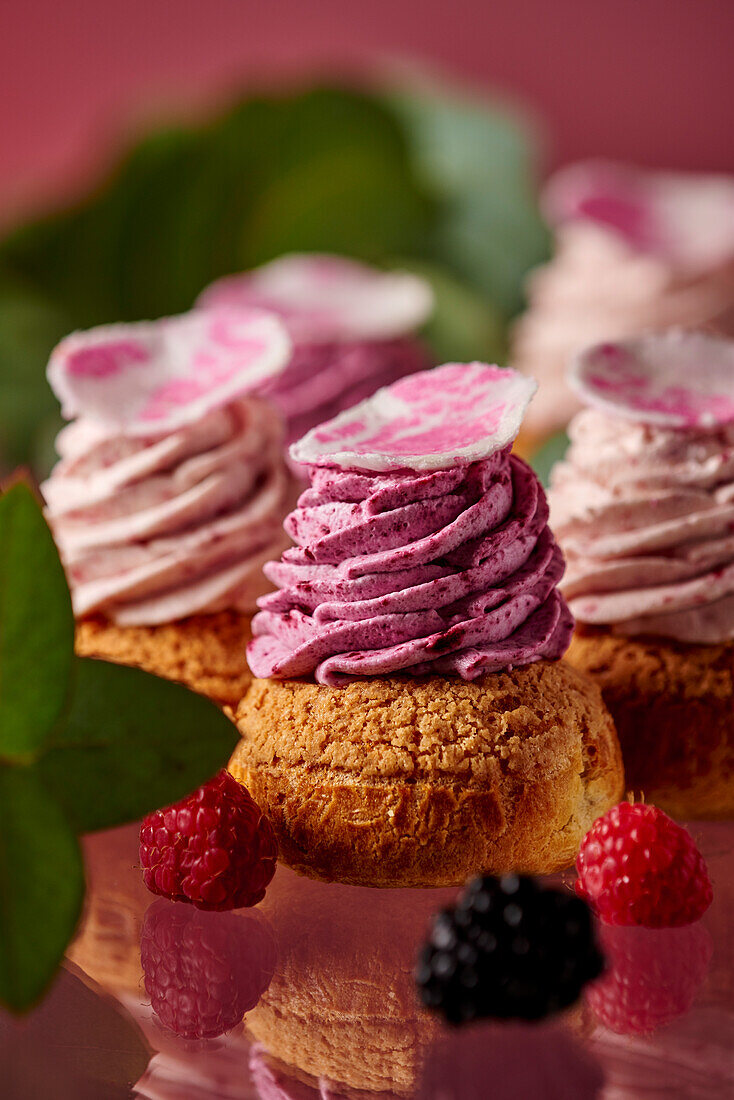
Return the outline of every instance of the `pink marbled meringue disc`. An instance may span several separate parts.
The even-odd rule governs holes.
[[[296,440],[312,428],[399,378],[430,366],[429,355],[413,334],[426,322],[433,308],[433,296],[427,281],[405,272],[384,272],[343,257],[320,254],[295,254],[282,257],[251,272],[221,278],[203,292],[196,305],[203,310],[226,308],[265,308],[282,318],[294,346],[288,367],[264,389],[285,417],[287,443]]]
[[[661,636],[691,643],[716,644],[734,640],[734,425],[676,428],[640,423],[595,408],[579,413],[570,426],[571,445],[564,460],[554,468],[550,498],[552,524],[568,562],[562,588],[575,617],[583,623],[608,626],[616,634]]]
[[[196,421],[211,411],[256,390],[262,392],[267,383],[281,373],[291,354],[291,345],[284,326],[274,314],[258,309],[220,309],[205,314],[194,312],[151,322],[106,325],[65,337],[52,352],[47,375],[67,418],[84,416],[106,426],[109,431],[123,431],[127,436],[163,434]]]
[[[620,339],[676,326],[734,334],[734,180],[727,177],[643,171],[592,161],[564,169],[549,181],[542,202],[556,236],[553,260],[531,273],[528,282],[529,308],[515,327],[512,364],[539,380],[539,393],[528,415],[526,426],[532,434],[547,435],[564,427],[581,405],[566,383],[565,372],[572,357],[589,344]]]

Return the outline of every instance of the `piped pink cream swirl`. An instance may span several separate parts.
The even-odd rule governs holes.
[[[690,643],[713,644],[734,640],[734,425],[675,428],[637,422],[601,410],[587,409],[578,414],[570,426],[571,445],[564,460],[554,468],[549,498],[553,525],[568,564],[562,587],[574,615],[582,623],[607,626],[617,634],[660,636]]]
[[[278,321],[261,314],[201,318],[191,315],[154,322],[98,329],[68,337],[53,354],[48,374],[72,421],[56,439],[60,459],[43,487],[47,514],[65,566],[76,616],[101,614],[121,625],[151,625],[227,609],[252,612],[258,596],[268,589],[261,566],[286,544],[281,524],[296,498],[295,481],[282,456],[283,422],[274,407],[250,391],[286,363],[291,348]]]
[[[254,611],[257,597],[269,587],[262,575],[262,565],[285,544],[281,523],[295,495],[292,478],[282,459],[282,427],[279,416],[266,401],[250,398],[211,412],[195,423],[165,436],[135,437],[108,434],[91,423],[76,421],[61,432],[56,445],[62,458],[43,487],[49,519],[64,562],[77,616],[100,613],[122,625],[170,622],[194,614],[228,609]]]
[[[279,590],[260,599],[247,660],[259,677],[290,678],[314,676],[319,683],[337,686],[355,678],[396,673],[457,675],[469,681],[489,672],[560,657],[568,646],[573,622],[557,587],[565,565],[548,526],[547,500],[535,473],[508,449],[530,395],[512,388],[526,384],[513,372],[474,364],[448,366],[397,384],[314,432],[293,450],[313,456],[309,469],[311,482],[284,526],[296,545],[264,570]],[[447,444],[477,458],[451,460],[436,449]]]

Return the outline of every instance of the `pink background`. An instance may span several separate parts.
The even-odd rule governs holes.
[[[734,2],[728,0],[442,0],[0,0],[0,215],[64,194],[110,151],[113,136],[132,121],[169,114],[174,105],[206,104],[227,97],[268,75],[352,72],[381,61],[411,58],[520,99],[545,121],[550,138],[549,164],[597,152],[647,163],[734,170],[732,59],[734,44]]]

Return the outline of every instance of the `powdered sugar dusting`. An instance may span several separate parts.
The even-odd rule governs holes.
[[[397,469],[432,470],[462,465],[485,458],[509,445],[517,435],[525,411],[538,386],[535,382],[512,370],[475,362],[468,364],[450,364],[404,378],[310,432],[291,448],[291,455],[296,462],[314,465],[330,465],[375,471]]]
[[[49,380],[67,418],[83,416],[112,428],[132,434],[167,432],[198,419],[208,412],[257,389],[283,369],[290,357],[291,345],[282,323],[273,315],[260,310],[217,310],[205,313],[192,313],[157,321],[104,326],[66,337],[52,353],[48,370]]]
[[[734,341],[699,333],[669,332],[616,343],[603,343],[587,349],[573,362],[569,375],[569,382],[587,404],[609,409],[626,418],[672,428],[714,427],[734,422]]]

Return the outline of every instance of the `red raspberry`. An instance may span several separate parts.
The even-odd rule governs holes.
[[[707,973],[713,949],[711,937],[701,923],[679,928],[655,929],[600,926],[600,939],[608,967],[603,977],[588,988],[586,995],[587,1003],[602,1024],[619,1035],[648,1034],[686,1013],[690,1008]]]
[[[265,890],[274,875],[277,847],[272,828],[244,787],[224,770],[194,793],[172,806],[149,815],[143,820],[140,831],[140,858],[145,884],[153,892],[172,899],[189,901],[201,909],[220,910],[256,905],[264,896]]]
[[[180,903],[160,900],[152,904],[145,915],[141,937],[141,956],[146,990],[159,1020],[165,1028],[186,1039],[214,1038],[235,1027],[256,1004],[269,985],[273,975],[276,959],[275,939],[269,925],[258,911],[245,914],[200,912]]]
[[[624,925],[640,925],[655,928],[685,925],[699,919],[712,902],[712,889],[705,863],[690,834],[659,809],[651,805],[620,803],[598,819],[583,839],[576,862],[578,877],[575,891],[593,906],[601,919],[609,924]]]

